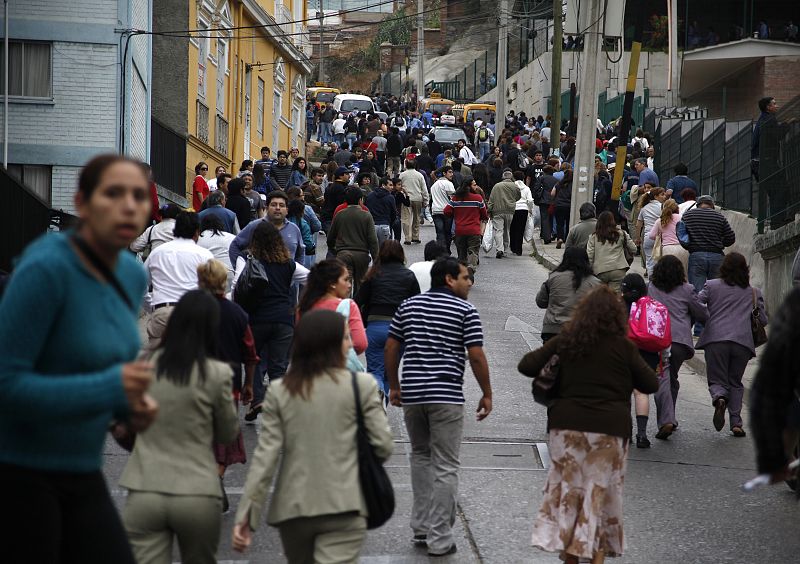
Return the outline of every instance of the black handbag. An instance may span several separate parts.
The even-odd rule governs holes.
[[[553,354],[536,377],[534,377],[532,384],[532,393],[534,400],[538,403],[547,407],[550,407],[556,398],[559,373],[560,369],[560,360],[558,354]]]
[[[263,263],[249,253],[246,258],[246,264],[237,281],[233,294],[234,302],[241,306],[245,311],[252,312],[258,304],[258,300],[269,285],[269,278],[265,267]]]
[[[751,312],[751,329],[755,348],[759,347],[767,342],[767,336],[764,324],[761,321],[759,317],[759,312],[756,297],[756,292],[754,288],[751,288],[752,294],[753,308]]]
[[[395,498],[392,484],[382,463],[376,456],[370,443],[362,412],[359,392],[355,372],[351,371],[352,384],[355,398],[357,426],[356,438],[358,453],[359,479],[367,510],[367,529],[373,529],[378,528],[388,521],[394,513],[395,505]]]

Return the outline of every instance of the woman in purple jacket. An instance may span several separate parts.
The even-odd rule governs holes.
[[[742,378],[748,361],[756,355],[750,321],[752,310],[757,306],[759,319],[766,325],[767,321],[764,299],[759,289],[751,287],[749,283],[749,269],[745,259],[741,254],[733,252],[725,256],[719,271],[719,278],[707,281],[699,296],[700,302],[708,305],[709,317],[704,330],[695,348],[705,350],[708,383],[714,409],[713,424],[718,432],[724,427],[726,407],[729,414],[731,431],[735,437],[745,437],[741,416],[743,393]]]
[[[659,433],[655,436],[660,439],[666,439],[678,425],[675,416],[675,409],[679,388],[678,373],[683,363],[694,356],[694,345],[692,337],[692,325],[694,321],[705,322],[708,317],[708,311],[705,305],[701,304],[693,286],[687,282],[683,263],[677,256],[666,255],[655,264],[648,290],[648,295],[666,306],[670,315],[672,343],[670,349],[669,365],[670,379],[669,394],[663,394],[661,385],[655,395],[659,420]]]

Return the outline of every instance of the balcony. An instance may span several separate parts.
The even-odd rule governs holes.
[[[276,3],[275,12],[275,20],[285,34],[292,34],[294,31],[294,26],[291,12],[285,5]],[[294,39],[296,36],[289,35],[289,39]]]
[[[221,115],[216,115],[215,122],[215,150],[223,155],[228,156],[228,123]]]
[[[199,100],[197,100],[196,135],[201,142],[208,144],[209,142],[209,108]]]
[[[302,52],[308,57],[310,57],[312,53],[312,47],[311,38],[307,26],[302,26],[297,35],[293,37],[294,42],[298,49]]]

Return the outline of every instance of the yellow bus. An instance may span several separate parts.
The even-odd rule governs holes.
[[[451,100],[442,98],[438,93],[432,92],[429,97],[420,99],[418,103],[418,110],[421,114],[428,110],[432,113],[442,115],[452,110],[455,102]]]
[[[488,123],[496,114],[496,105],[493,103],[471,103],[469,104],[463,104],[455,105],[452,110],[459,124],[467,124],[472,125],[476,120],[480,119]]]
[[[315,99],[316,106],[320,110],[324,110],[326,106],[332,102],[336,95],[342,93],[339,89],[327,87],[315,87],[307,88],[307,99],[310,100]]]

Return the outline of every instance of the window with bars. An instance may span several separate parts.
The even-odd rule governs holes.
[[[209,141],[209,108],[204,103],[197,99],[196,135],[199,140],[207,144]]]
[[[220,115],[216,115],[215,124],[215,150],[220,153],[226,156],[228,155],[228,122]]]
[[[14,178],[26,186],[48,205],[52,203],[52,166],[35,165],[9,164],[7,170],[10,176]]]
[[[9,40],[9,96],[31,98],[52,99],[52,45],[48,43]],[[4,45],[0,41],[0,77],[4,77]],[[4,87],[4,81],[0,79],[0,95],[5,94]]]
[[[227,66],[227,49],[225,41],[218,39],[217,42],[217,61],[216,84],[216,112],[220,114],[225,114],[225,92],[224,83]]]
[[[264,129],[264,114],[265,92],[265,82],[259,78],[257,85],[257,122],[256,120],[257,133],[259,137],[263,137]]]

